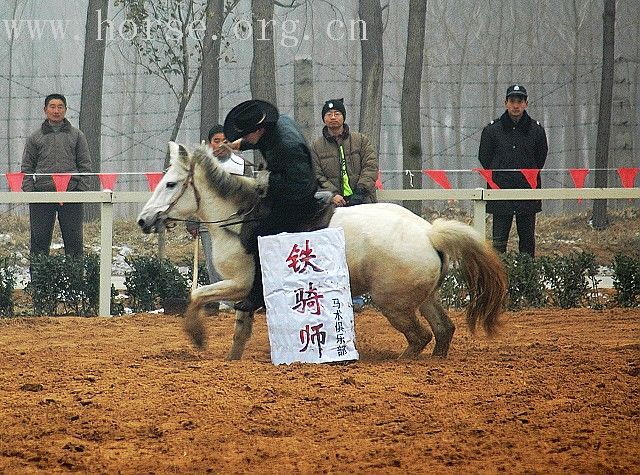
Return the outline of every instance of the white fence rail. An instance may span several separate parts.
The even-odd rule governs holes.
[[[640,199],[640,188],[586,188],[578,189],[566,188],[531,190],[491,190],[478,188],[474,189],[442,189],[378,190],[377,196],[380,201],[427,200],[468,200],[473,201],[473,225],[482,235],[486,235],[486,202],[494,200],[516,200],[539,199],[559,200],[574,199]],[[101,203],[101,234],[99,308],[98,312],[100,316],[110,316],[110,301],[112,256],[113,205],[124,203],[146,203],[152,192],[124,192],[93,191],[89,192],[0,192],[0,204],[13,204],[61,202]]]

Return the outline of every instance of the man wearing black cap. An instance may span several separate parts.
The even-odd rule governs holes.
[[[376,202],[375,191],[375,186],[378,170],[378,162],[375,150],[366,136],[360,133],[352,131],[345,122],[346,112],[343,99],[332,99],[325,102],[322,111],[322,118],[325,125],[321,136],[312,143],[311,150],[316,175],[321,188],[332,192],[333,196],[332,201],[337,206],[347,206],[359,204]]]
[[[527,169],[540,170],[544,167],[548,150],[547,140],[544,128],[527,114],[528,96],[524,86],[516,84],[508,87],[505,102],[506,111],[500,118],[493,121],[483,129],[479,149],[479,160],[484,169],[493,170],[492,179],[499,188],[510,189],[528,189],[532,188],[522,171]],[[500,252],[506,252],[507,245],[514,214],[519,240],[519,252],[535,256],[535,228],[536,214],[542,210],[541,200],[487,201],[487,212],[493,215],[493,247]],[[538,172],[536,188],[541,188],[540,174]]]
[[[268,176],[268,186],[265,197],[269,210],[267,215],[259,217],[259,221],[249,248],[254,256],[255,274],[253,285],[248,297],[234,306],[238,310],[251,312],[265,305],[257,243],[257,236],[273,235],[282,232],[297,232],[316,215],[318,208],[314,195],[317,190],[317,181],[313,171],[312,159],[306,142],[303,135],[293,120],[287,116],[280,115],[276,107],[268,102],[259,100],[248,100],[231,109],[225,120],[224,131],[227,140],[233,142],[232,147],[241,150],[258,149],[265,159]]]

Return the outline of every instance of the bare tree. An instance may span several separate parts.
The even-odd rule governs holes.
[[[206,27],[203,45],[204,49],[202,60],[202,68],[200,134],[201,138],[206,137],[209,129],[212,125],[220,122],[220,61],[223,56],[223,45],[225,41],[223,34],[223,25],[227,17],[235,8],[241,0],[207,0],[205,13]]]
[[[607,188],[609,142],[611,129],[611,116],[614,70],[615,19],[615,0],[604,0],[603,25],[603,42],[602,73],[597,137],[595,157],[595,188]],[[608,227],[607,206],[607,200],[594,200],[593,207],[592,225],[596,229],[604,229]]]
[[[100,18],[107,18],[109,2],[108,0],[89,0],[87,11],[87,17],[85,29],[85,41],[83,67],[79,122],[79,128],[85,133],[91,157],[93,171],[97,173],[101,170],[101,149],[103,92],[106,23],[100,24]],[[94,220],[99,217],[99,206],[86,206],[85,220]],[[92,181],[94,187],[98,187],[95,177]]]
[[[7,171],[12,172],[12,165],[11,161],[13,157],[11,142],[12,104],[12,100],[13,94],[12,90],[13,82],[13,60],[15,40],[15,33],[12,29],[9,34],[8,57],[7,63],[8,69],[7,73],[8,87],[7,95],[6,128],[7,152]],[[15,22],[18,18],[18,8],[20,3],[18,0],[14,0],[12,9],[11,18]]]
[[[147,72],[160,78],[168,85],[175,98],[178,106],[173,128],[169,140],[175,140],[182,124],[186,110],[202,74],[203,41],[202,32],[204,30],[206,5],[200,0],[185,2],[178,0],[168,0],[164,1],[154,0],[143,2],[136,0],[114,0],[114,6],[123,6],[126,20],[123,24],[123,34],[127,35],[134,47],[141,64]],[[165,167],[169,165],[169,156],[168,151],[165,158]]]
[[[253,36],[253,56],[250,73],[250,88],[253,99],[261,99],[277,105],[277,94],[276,89],[275,66],[274,36],[273,25],[274,2],[270,0],[251,0]]]
[[[220,86],[220,72],[219,67],[220,53],[222,38],[222,28],[225,17],[224,10],[225,0],[208,0],[205,11],[206,25],[203,57],[202,62],[201,103],[200,137],[205,138],[210,127],[219,122]]]
[[[359,125],[360,131],[368,136],[377,152],[379,148],[382,108],[383,83],[384,69],[382,8],[379,0],[360,0],[359,4],[360,30],[360,40],[362,55],[362,80],[360,104],[360,120]]]
[[[420,110],[420,103],[424,49],[425,27],[427,0],[409,0],[409,12],[406,54],[401,101],[401,118],[403,157],[403,168],[409,170],[420,170],[422,166],[422,144]],[[407,201],[402,204],[415,213],[421,216],[421,201]],[[413,178],[413,185],[417,188],[422,188],[422,174],[417,172]],[[409,188],[408,178],[405,177],[404,188]]]

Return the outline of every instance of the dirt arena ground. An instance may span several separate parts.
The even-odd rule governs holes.
[[[537,310],[506,315],[501,335],[493,340],[469,335],[459,314],[454,315],[458,327],[448,359],[434,359],[427,353],[416,361],[396,361],[404,341],[377,312],[368,310],[357,315],[357,342],[362,360],[349,364],[272,366],[264,315],[258,315],[253,337],[241,362],[225,362],[234,318],[226,312],[209,318],[210,346],[202,353],[192,348],[183,334],[180,317],[151,314],[109,318],[44,318],[0,319],[0,474],[73,472],[90,473],[393,473],[640,473],[640,310]]]

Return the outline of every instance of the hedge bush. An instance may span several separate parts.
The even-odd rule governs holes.
[[[575,252],[565,255],[545,256],[533,259],[526,254],[512,253],[502,255],[508,275],[507,307],[512,310],[530,307],[557,306],[564,308],[583,306],[599,308],[597,270],[593,253]],[[32,297],[33,315],[97,315],[99,296],[99,256],[86,254],[81,260],[62,255],[34,256],[30,264],[34,277],[24,290]],[[112,285],[111,292],[111,315],[124,314],[126,302],[133,312],[150,311],[161,307],[166,298],[188,299],[192,277],[192,265],[184,276],[169,260],[159,260],[153,256],[126,259],[131,268],[125,275],[126,296],[119,295]],[[640,306],[640,252],[633,255],[616,255],[612,267],[616,304],[625,307]],[[16,267],[14,258],[0,257],[0,316],[13,316],[15,312]],[[453,265],[440,290],[443,303],[454,308],[463,308],[468,304],[469,296],[458,269]],[[207,285],[209,281],[205,264],[199,264],[198,285]]]

